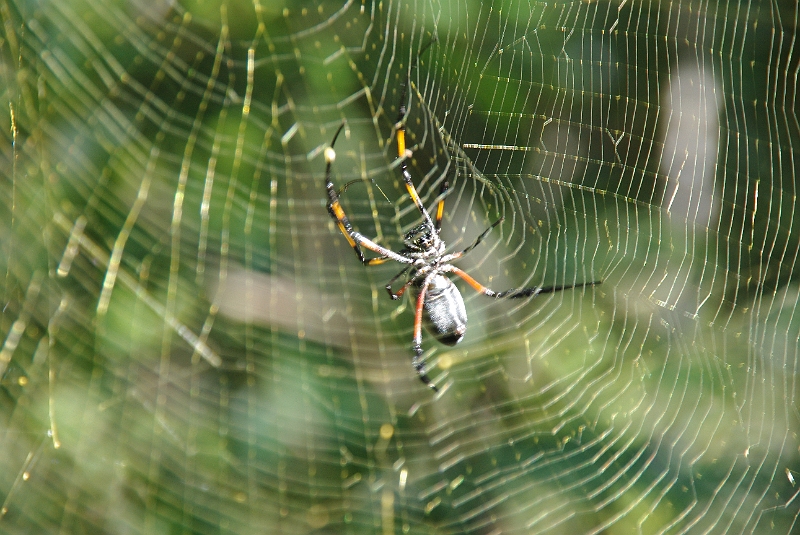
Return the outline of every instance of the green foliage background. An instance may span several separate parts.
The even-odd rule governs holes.
[[[797,528],[800,443],[798,439],[797,198],[797,4],[788,2],[253,2],[0,1],[0,147],[0,335],[1,533],[535,533],[790,532]],[[451,184],[442,234],[452,247],[464,246],[501,215],[504,223],[461,266],[494,288],[602,280],[598,287],[516,302],[492,302],[466,292],[471,327],[465,343],[451,350],[425,338],[426,358],[443,394],[435,396],[419,383],[410,366],[411,305],[389,301],[382,288],[398,267],[361,267],[325,211],[323,151],[344,120],[335,173],[351,221],[364,233],[394,248],[416,218],[397,176],[394,140],[401,86],[409,75],[411,170],[426,204],[434,203],[444,179]],[[707,122],[682,106],[693,86],[717,122]],[[697,124],[676,146],[668,141],[676,124]],[[412,72],[418,49],[435,39]]]

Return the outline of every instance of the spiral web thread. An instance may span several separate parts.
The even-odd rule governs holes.
[[[249,533],[791,533],[798,526],[798,318],[796,188],[797,6],[788,3],[492,2],[197,3],[149,2],[11,2],[1,0],[2,160],[2,450],[0,531]],[[362,267],[326,211],[323,152],[344,120],[332,173],[349,219],[360,232],[394,251],[420,219],[400,180],[395,123],[407,79],[409,170],[425,206],[434,207],[448,182],[441,236],[452,250],[462,250],[497,219],[504,220],[457,265],[494,290],[602,281],[592,286],[516,300],[490,300],[455,280],[466,300],[469,327],[463,343],[449,348],[423,333],[424,358],[440,394],[425,389],[410,366],[414,303],[390,301],[383,287],[403,266]]]

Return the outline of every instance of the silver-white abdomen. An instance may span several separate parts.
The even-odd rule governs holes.
[[[466,309],[460,292],[453,282],[444,275],[436,274],[429,281],[423,305],[423,322],[426,329],[441,343],[452,346],[460,342],[463,338],[466,331],[467,321]],[[420,288],[414,286],[414,294],[419,295]]]

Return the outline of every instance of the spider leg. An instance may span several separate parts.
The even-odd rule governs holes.
[[[483,285],[462,270],[454,266],[448,266],[447,270],[453,273],[462,279],[478,292],[493,298],[518,298],[534,296],[545,293],[552,293],[564,290],[601,284],[602,281],[585,282],[577,284],[550,286],[552,287],[533,287],[518,289],[509,289],[501,292],[497,292]]]
[[[414,279],[413,278],[405,283],[397,293],[392,292],[392,287],[395,281],[407,273],[412,266],[408,266],[392,278],[385,287],[389,295],[392,300],[396,300],[400,298],[405,292],[407,288],[411,285]]]
[[[405,135],[405,125],[404,121],[406,113],[405,105],[401,105],[400,112],[397,123],[397,148],[398,156],[401,160],[400,168],[407,191],[411,199],[422,216],[429,228],[433,229],[437,228],[434,224],[429,213],[424,206],[414,185],[408,167],[408,158],[411,154],[407,153]],[[442,206],[443,200],[439,202]],[[437,217],[439,211],[437,208]]]
[[[413,345],[412,348],[414,352],[414,356],[412,360],[412,364],[421,381],[429,387],[435,392],[438,392],[438,388],[430,379],[426,373],[424,363],[421,359],[423,351],[421,346],[422,324],[422,319],[424,306],[424,302],[428,287],[429,277],[425,277],[417,299],[415,313]]]
[[[397,253],[376,243],[354,230],[341,205],[339,196],[332,181],[331,169],[336,157],[333,147],[344,126],[343,122],[336,132],[330,146],[325,150],[326,170],[326,189],[329,197],[328,210],[331,216],[336,222],[339,229],[355,252],[361,262],[368,266],[381,264],[389,260],[393,260],[400,263],[411,264],[413,260],[403,255]],[[369,259],[365,257],[362,247],[377,253],[382,256]]]
[[[459,258],[465,255],[479,245],[482,241],[491,231],[495,227],[505,219],[501,217],[501,218],[496,221],[483,231],[473,243],[462,251],[448,255],[445,261],[448,262]]]
[[[405,120],[407,113],[406,100],[410,76],[410,72],[403,85],[401,90],[399,111],[396,123],[397,150],[398,158],[402,160],[400,166],[406,188],[410,197],[430,229],[438,229],[441,219],[440,213],[443,213],[443,198],[439,203],[437,210],[437,225],[435,226],[430,215],[424,206],[414,185],[409,171],[407,161],[410,156],[410,151],[406,150],[405,125]],[[411,72],[416,68],[419,58],[432,44],[436,42],[435,38],[421,48],[411,66]],[[446,187],[444,187],[442,192],[446,191]]]
[[[438,202],[437,207],[435,219],[435,226],[437,233],[441,230],[441,224],[444,212],[444,198],[447,191],[449,187],[449,183],[445,180],[442,184],[439,195],[440,199]]]

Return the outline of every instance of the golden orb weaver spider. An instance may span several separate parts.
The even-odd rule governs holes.
[[[354,230],[341,206],[339,194],[333,185],[331,171],[336,155],[333,147],[345,124],[339,126],[329,146],[324,152],[326,164],[325,180],[328,199],[327,210],[363,265],[373,267],[389,260],[408,265],[390,280],[385,287],[391,299],[397,300],[410,288],[415,300],[415,313],[412,348],[414,353],[412,364],[421,381],[437,393],[438,389],[428,376],[422,359],[421,334],[423,325],[438,341],[446,345],[453,346],[462,340],[466,332],[467,316],[463,298],[457,287],[445,274],[451,273],[462,279],[476,291],[493,298],[520,298],[598,284],[602,281],[557,286],[514,289],[497,292],[485,286],[451,263],[474,249],[503,218],[497,220],[481,233],[471,245],[456,253],[447,253],[445,243],[440,237],[441,224],[444,212],[444,198],[449,186],[446,180],[442,185],[434,219],[423,204],[413,183],[407,163],[411,151],[406,149],[405,122],[407,111],[405,103],[407,83],[402,88],[396,128],[397,158],[401,159],[400,167],[406,189],[422,218],[422,222],[403,236],[404,248],[396,252],[380,245]],[[402,287],[395,293],[391,287],[402,276],[408,277]],[[363,248],[377,253],[379,257],[365,258]]]

